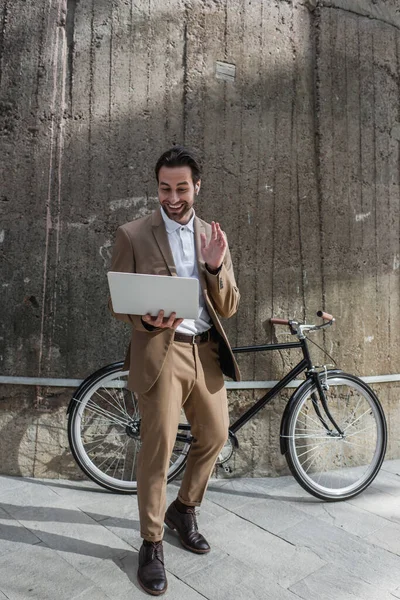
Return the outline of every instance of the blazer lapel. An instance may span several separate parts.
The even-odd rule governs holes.
[[[205,274],[205,263],[202,257],[201,250],[201,239],[200,234],[202,233],[206,234],[205,228],[198,217],[196,216],[194,220],[194,227],[195,247],[197,262],[200,284],[203,290],[207,290],[207,284]]]
[[[160,208],[159,208],[152,214],[152,228],[153,234],[169,271],[170,275],[177,276],[176,268],[171,250],[168,239],[168,235],[166,231]]]

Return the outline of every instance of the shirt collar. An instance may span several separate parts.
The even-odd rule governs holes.
[[[187,227],[190,231],[194,232],[194,222],[195,212],[193,208],[193,213],[191,218],[187,224],[183,225],[169,218],[161,205],[161,214],[164,221],[167,233],[172,233],[181,227]]]

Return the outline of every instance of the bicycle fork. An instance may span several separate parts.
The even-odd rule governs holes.
[[[312,363],[309,351],[304,336],[301,340],[301,344],[304,358],[308,365],[307,375],[311,377],[317,389],[320,402],[324,411],[326,416],[334,428],[341,437],[343,436],[343,432],[336,422],[329,409],[323,387],[321,384],[320,373],[316,371]],[[312,398],[312,403],[317,416],[321,423],[328,433],[333,433],[330,427],[323,416],[318,405],[318,399],[316,394],[314,391],[311,396]],[[325,366],[325,373],[327,372]]]
[[[336,422],[329,409],[326,399],[325,393],[322,385],[321,384],[321,380],[318,372],[312,372],[311,375],[317,388],[319,399],[320,401],[326,416],[339,435],[343,437],[343,431]],[[312,403],[317,416],[323,426],[329,433],[333,433],[331,429],[324,418],[318,405],[318,400],[317,396],[314,391],[311,396],[312,398]]]

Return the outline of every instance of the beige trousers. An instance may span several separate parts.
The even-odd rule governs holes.
[[[190,449],[184,475],[178,495],[180,500],[189,506],[199,506],[201,502],[218,455],[228,437],[229,417],[226,391],[218,355],[218,344],[214,339],[197,345],[174,341],[168,352],[161,374],[154,385],[147,393],[138,396],[138,402],[141,419],[141,427],[140,432],[142,443],[137,459],[137,493],[139,512],[141,537],[149,541],[157,541],[163,539],[164,529],[164,517],[166,509],[166,490],[167,474],[181,416],[182,407],[191,426],[191,433],[195,437]]]

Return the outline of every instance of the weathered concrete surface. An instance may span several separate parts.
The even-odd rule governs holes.
[[[219,219],[228,234],[242,299],[240,310],[226,325],[233,345],[276,339],[266,320],[272,315],[311,319],[322,306],[337,316],[337,326],[318,339],[345,369],[363,375],[400,372],[398,325],[400,321],[399,172],[399,16],[396,1],[323,0],[313,11],[313,2],[223,0],[141,0],[137,2],[1,0],[0,53],[0,178],[2,287],[1,370],[7,375],[82,377],[106,363],[123,358],[129,329],[111,319],[106,308],[107,290],[106,275],[116,226],[152,210],[157,204],[153,165],[161,150],[178,141],[195,146],[204,158],[204,178],[197,211],[204,219]],[[2,434],[8,457],[2,472],[69,477],[66,454],[64,409],[70,392],[62,392],[59,405],[51,390],[3,387],[2,394]],[[277,452],[277,432],[282,403],[279,399],[241,432],[243,458],[237,458],[237,472],[259,475],[281,472],[284,466]],[[247,355],[239,358],[244,379],[274,379],[299,358],[284,351],[275,356]],[[390,420],[390,456],[399,456],[397,387],[385,384],[378,388]],[[49,422],[62,428],[61,441],[46,447],[39,434]],[[235,81],[226,81],[215,76],[217,60],[236,65]],[[232,394],[232,415],[241,411],[252,393]],[[12,421],[23,434],[23,452],[7,423]],[[255,442],[262,437],[265,449]]]

